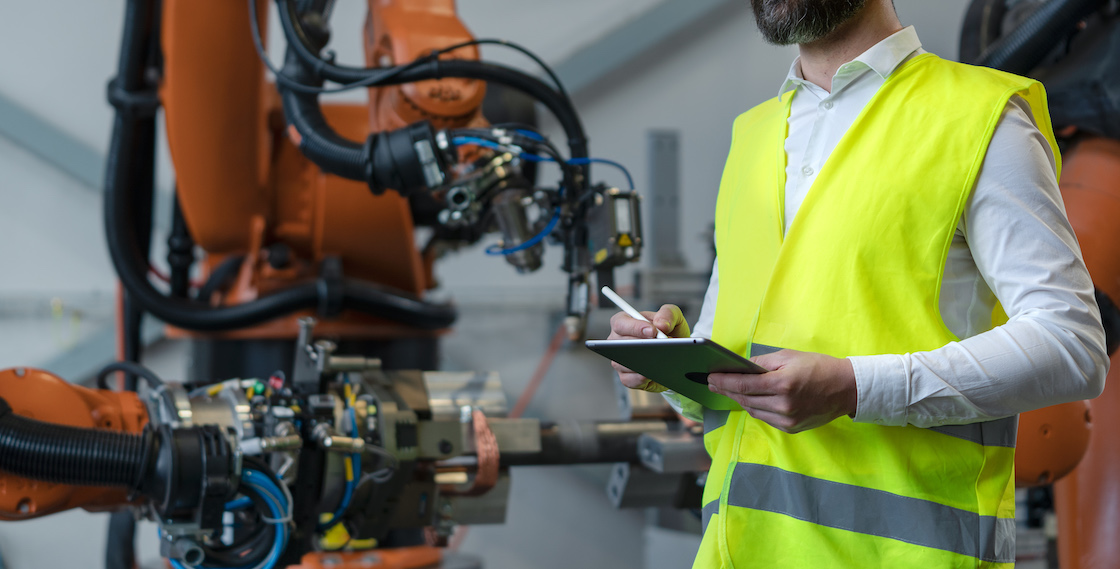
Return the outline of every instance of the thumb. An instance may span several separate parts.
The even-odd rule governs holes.
[[[653,324],[667,334],[673,336],[684,325],[687,331],[687,323],[680,308],[675,305],[667,304],[662,306],[652,319]]]

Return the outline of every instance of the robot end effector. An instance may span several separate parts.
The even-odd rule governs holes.
[[[542,265],[543,242],[549,238],[565,247],[563,268],[569,275],[568,320],[572,337],[581,335],[589,304],[589,274],[596,271],[600,284],[612,285],[614,267],[638,260],[642,244],[639,201],[632,184],[628,192],[589,183],[591,162],[615,163],[588,158],[585,132],[571,101],[559,83],[554,87],[518,70],[479,61],[439,58],[444,54],[477,42],[469,42],[441,49],[401,66],[377,68],[344,67],[320,56],[330,36],[327,14],[297,13],[290,2],[281,2],[280,19],[289,44],[283,68],[275,72],[290,136],[302,154],[326,172],[366,183],[375,195],[391,189],[408,198],[427,192],[440,206],[435,235],[455,235],[448,241],[473,242],[491,230],[502,233],[502,245],[487,248],[487,254],[502,256],[521,273],[536,271]],[[556,118],[568,141],[569,158],[565,159],[546,137],[528,127],[435,129],[427,121],[412,123],[400,129],[371,133],[363,143],[340,136],[324,119],[319,99],[325,79],[345,85],[388,86],[445,77],[481,81],[517,90],[546,107]],[[561,179],[556,189],[536,188],[525,172],[527,163],[550,162],[559,165]]]

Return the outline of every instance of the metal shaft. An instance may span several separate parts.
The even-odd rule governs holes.
[[[626,462],[639,462],[638,439],[642,434],[664,432],[668,430],[667,422],[661,421],[614,422],[581,422],[572,420],[541,424],[541,449],[540,453],[514,454],[501,454],[501,462],[503,466],[551,465]]]

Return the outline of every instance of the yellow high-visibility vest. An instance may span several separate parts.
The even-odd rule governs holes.
[[[712,339],[740,353],[756,355],[782,347],[840,357],[933,350],[959,339],[945,326],[939,310],[940,287],[949,247],[1002,113],[1012,95],[1023,96],[1033,111],[1035,121],[1058,157],[1042,86],[1032,80],[921,54],[906,62],[889,77],[828,157],[784,238],[785,139],[793,92],[762,104],[738,117],[716,207],[716,240],[720,284]],[[857,423],[844,416],[822,427],[790,436],[740,412],[705,412],[705,444],[714,459],[704,489],[705,532],[695,567],[782,568],[1008,568],[1014,560],[1014,447],[1017,418],[928,429]]]

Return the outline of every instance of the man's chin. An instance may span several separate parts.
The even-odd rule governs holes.
[[[866,0],[750,0],[758,27],[767,42],[774,45],[787,45],[811,43],[825,38],[861,11],[866,4]]]

